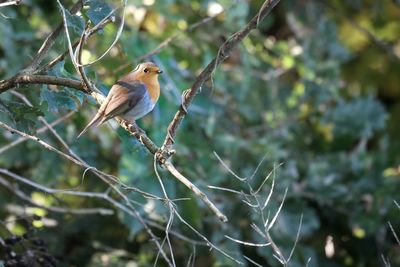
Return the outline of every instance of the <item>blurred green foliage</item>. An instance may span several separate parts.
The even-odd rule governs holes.
[[[399,247],[387,225],[389,220],[396,230],[400,230],[400,211],[392,201],[398,200],[400,189],[399,127],[400,109],[400,9],[398,1],[282,1],[268,18],[237,47],[228,60],[219,67],[196,98],[176,138],[174,164],[193,182],[206,191],[229,218],[229,224],[221,225],[208,209],[185,188],[159,169],[170,198],[192,198],[175,204],[183,217],[216,245],[236,258],[245,262],[244,255],[265,266],[280,266],[269,247],[248,247],[229,241],[224,235],[256,243],[265,243],[249,224],[261,222],[260,214],[250,208],[235,194],[206,188],[208,184],[240,191],[249,189],[223,168],[212,152],[216,151],[240,177],[249,177],[264,156],[264,162],[251,182],[256,188],[277,164],[283,163],[275,172],[275,191],[268,207],[272,215],[277,210],[286,187],[289,193],[271,235],[285,255],[289,255],[295,241],[301,213],[304,217],[298,244],[289,266],[307,266],[382,266],[381,255],[387,256],[393,266],[400,265]],[[119,42],[102,61],[86,68],[88,75],[98,87],[106,92],[116,79],[136,65],[136,59],[154,48],[168,37],[179,34],[152,59],[166,71],[161,78],[162,96],[152,115],[142,118],[139,123],[157,144],[162,144],[167,127],[179,105],[181,92],[190,86],[199,72],[218,52],[218,47],[234,32],[241,28],[260,8],[262,1],[229,0],[211,1],[184,0],[150,1],[129,0],[126,10],[126,23]],[[153,158],[140,144],[114,125],[94,129],[77,141],[76,136],[95,112],[95,102],[76,90],[44,85],[22,85],[14,90],[24,95],[34,104],[32,108],[8,91],[0,96],[0,120],[24,132],[33,133],[42,126],[37,117],[42,116],[51,122],[71,110],[76,111],[70,119],[55,127],[61,136],[81,158],[101,170],[116,175],[124,182],[147,192],[163,196],[153,168]],[[0,186],[0,217],[15,234],[23,234],[27,226],[18,222],[19,217],[34,213],[56,222],[53,226],[36,224],[36,234],[45,241],[62,266],[148,266],[152,266],[157,254],[153,244],[139,222],[118,210],[115,216],[56,214],[39,209],[16,211],[15,206],[25,208],[30,207],[7,189]],[[10,77],[29,64],[45,38],[62,19],[56,1],[32,0],[15,7],[0,8],[0,79]],[[0,166],[50,187],[102,192],[107,187],[90,173],[82,179],[83,170],[33,142],[25,142],[0,154]],[[79,16],[67,14],[71,38],[78,38],[87,20],[97,23],[121,3],[114,1],[89,0]],[[109,24],[88,41],[83,52],[85,60],[92,61],[106,51],[115,38],[122,16],[118,16],[115,24]],[[73,208],[109,206],[98,200],[60,195],[56,198],[20,185],[24,192],[47,205],[59,205]],[[162,202],[147,199],[130,192],[129,198],[139,204],[138,209],[143,217],[165,225],[170,213]],[[209,247],[197,246],[195,266],[233,266],[234,262]],[[193,252],[193,244],[172,237],[177,266],[184,266]],[[68,57],[49,71],[49,75],[78,79]],[[66,39],[62,35],[48,54],[45,61],[49,61],[67,49]],[[224,9],[224,13],[193,30],[187,30],[190,25],[211,15],[216,7]],[[175,220],[174,230],[194,239],[199,239],[191,230]],[[0,136],[1,148],[19,137],[2,130]],[[335,253],[329,258],[325,252],[328,236],[333,238]],[[264,202],[271,188],[271,178],[259,193]],[[57,141],[49,132],[38,136],[58,147]],[[72,1],[63,1],[64,7],[72,7]],[[0,226],[0,238],[8,234]],[[380,40],[392,53],[377,44]],[[157,235],[163,236],[163,230],[154,229]],[[124,68],[119,67],[128,62],[133,64]],[[365,31],[371,33],[375,41],[367,36]],[[160,259],[157,265],[164,266]]]

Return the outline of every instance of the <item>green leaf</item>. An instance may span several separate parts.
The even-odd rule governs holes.
[[[334,130],[335,134],[341,137],[346,136],[350,136],[354,138],[370,138],[375,132],[384,128],[387,117],[387,114],[382,104],[370,96],[356,99],[347,102],[341,101],[334,109],[327,113],[327,119],[334,124]]]
[[[49,110],[53,112],[57,112],[61,110],[76,110],[82,105],[85,95],[83,92],[77,90],[64,87],[61,87],[57,90],[52,90],[47,86],[43,86],[41,92],[40,97],[42,102],[48,102]],[[61,61],[54,66],[49,73],[50,75],[60,77],[71,78],[75,78],[72,74],[66,70],[64,61]]]
[[[19,102],[2,100],[0,104],[1,115],[0,119],[6,121],[11,124],[15,128],[24,132],[30,133],[34,133],[36,130],[37,117],[44,115],[40,107],[31,107],[25,104]]]
[[[112,10],[109,5],[103,2],[104,1],[91,0],[87,2],[89,6],[89,9],[86,14],[93,23],[95,25],[99,23],[102,20],[108,15],[109,15]]]
[[[47,101],[50,112],[58,112],[68,110],[73,110],[77,111],[82,104],[84,97],[84,93],[79,91],[67,88],[62,87],[56,90],[50,89],[46,86],[42,86],[40,97],[42,103]]]
[[[69,30],[72,30],[72,34],[73,33],[79,36],[82,32],[83,32],[85,23],[82,17],[77,15],[72,15],[69,11],[65,9],[65,12],[67,23]],[[72,35],[71,38],[72,40]]]
[[[49,75],[51,75],[59,77],[72,78],[74,77],[73,74],[72,74],[66,70],[65,65],[65,61],[61,61],[52,67],[53,68],[49,71]]]

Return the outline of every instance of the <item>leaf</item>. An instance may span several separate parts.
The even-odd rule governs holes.
[[[69,72],[65,69],[65,61],[61,61],[54,65],[49,72],[49,75],[57,76],[58,77],[73,78],[74,76]]]
[[[349,136],[356,138],[370,138],[375,132],[384,128],[387,117],[387,114],[382,104],[370,96],[367,97],[359,98],[347,102],[341,101],[334,109],[327,113],[327,119],[334,124],[334,133],[340,137]]]
[[[65,110],[73,110],[77,111],[82,103],[85,96],[83,92],[67,88],[62,87],[56,90],[51,89],[47,86],[43,86],[41,90],[40,98],[42,103],[47,101],[50,112],[59,112]]]
[[[93,23],[95,25],[96,25],[106,17],[109,15],[112,10],[109,5],[101,1],[93,0],[91,0],[87,2],[89,6],[89,9],[86,14]]]
[[[83,31],[84,29],[84,21],[82,17],[78,15],[72,15],[69,11],[65,9],[65,12],[68,28],[73,30],[72,31],[72,32],[79,36]]]
[[[29,133],[34,133],[36,129],[37,117],[44,115],[40,107],[31,107],[25,104],[19,102],[2,100],[0,105],[1,115],[1,120],[5,120],[18,130]]]
[[[41,92],[40,97],[42,102],[48,102],[49,110],[53,112],[58,112],[61,110],[76,110],[82,105],[85,95],[83,92],[65,87],[59,87],[57,90],[51,89],[47,86],[43,86]],[[54,66],[49,72],[50,75],[58,77],[75,78],[70,72],[66,70],[64,61],[61,61]]]

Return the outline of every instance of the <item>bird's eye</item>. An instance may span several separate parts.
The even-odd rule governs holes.
[[[149,70],[146,68],[144,70],[145,73],[148,73]]]

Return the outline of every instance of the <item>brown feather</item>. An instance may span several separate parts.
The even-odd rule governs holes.
[[[98,122],[103,118],[102,114],[97,113],[95,116],[89,123],[82,131],[77,137],[77,139],[81,137],[80,136],[87,132],[88,129],[93,125]]]

